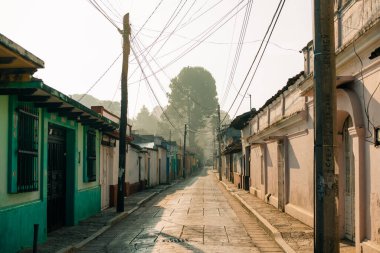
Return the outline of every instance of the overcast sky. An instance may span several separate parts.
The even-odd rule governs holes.
[[[132,46],[137,52],[155,42],[148,55],[145,54],[156,77],[152,76],[152,71],[140,57],[139,61],[143,64],[145,74],[149,76],[149,81],[162,106],[167,105],[167,98],[164,92],[168,92],[170,79],[176,76],[184,66],[201,66],[210,71],[216,81],[218,96],[223,110],[228,110],[248,70],[279,1],[275,0],[254,0],[252,7],[242,50],[232,84],[227,95],[225,93],[241,30],[245,11],[244,7],[235,17],[232,10],[241,0],[163,0],[156,11],[132,42]],[[117,29],[86,0],[67,0],[63,1],[41,0],[0,0],[0,32],[46,62],[45,67],[34,75],[44,80],[45,83],[67,94],[85,93],[109,67],[121,53],[122,39]],[[262,61],[248,91],[252,96],[252,106],[258,108],[279,89],[286,84],[287,79],[303,70],[303,56],[299,52],[312,38],[312,19],[311,0],[287,0]],[[122,27],[122,16],[129,11],[132,30],[132,36],[138,32],[161,0],[96,0],[121,29]],[[129,74],[129,116],[134,118],[144,104],[151,110],[158,104],[148,87],[141,72],[131,51]],[[120,88],[121,56],[105,75],[89,93],[99,99],[120,100]],[[232,18],[198,46],[189,51],[199,40],[197,36],[214,24],[222,24],[218,20],[228,13]],[[165,25],[180,3],[185,3],[173,22],[163,31]],[[237,114],[249,111],[249,98],[245,98]],[[230,112],[230,116],[234,116],[240,96]],[[240,6],[245,5],[249,0],[244,0]]]

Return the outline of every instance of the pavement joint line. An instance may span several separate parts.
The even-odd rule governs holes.
[[[149,199],[158,194],[158,192],[154,192],[148,196],[147,197],[143,199],[138,202],[137,201],[137,205],[139,205],[139,206],[148,201]]]
[[[142,204],[149,200],[163,191],[177,184],[179,182],[174,183],[167,186],[162,190],[160,190],[149,195],[141,201],[137,202],[135,207],[128,211],[125,211],[121,213],[107,222],[106,225],[101,228],[90,236],[85,239],[74,245],[70,245],[59,250],[55,253],[70,253],[81,248],[90,242],[98,237],[105,232],[114,225],[130,214],[137,210],[141,205]]]
[[[55,252],[58,253],[64,253],[73,252],[73,245],[70,245],[57,251]]]
[[[232,191],[230,191],[230,189],[226,183],[222,181],[219,182],[225,187],[228,192],[232,195],[246,207],[256,218],[273,238],[284,251],[290,253],[295,253],[296,251],[288,245],[284,239],[283,238],[279,230],[278,230],[273,226],[268,221],[249,205],[248,204],[247,202],[242,199],[239,195]],[[220,179],[216,176],[218,180]]]
[[[111,229],[111,225],[107,225],[98,230],[98,231],[94,233],[89,237],[74,245],[73,248],[74,251],[81,248],[82,247],[99,236],[109,229],[110,227]]]

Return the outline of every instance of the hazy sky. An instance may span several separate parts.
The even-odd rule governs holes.
[[[223,16],[231,11],[240,1],[236,0],[162,0],[161,4],[132,43],[132,47],[137,51],[157,41],[146,56],[159,82],[152,75],[152,70],[144,64],[144,60],[140,58],[151,85],[161,104],[165,106],[168,102],[165,93],[169,91],[169,79],[177,75],[184,66],[201,66],[210,71],[216,81],[218,95],[223,110],[227,110],[241,85],[279,1],[275,0],[254,0],[237,69],[227,99],[223,100],[244,18],[245,8],[202,43],[180,58],[182,54],[199,40],[197,36],[215,23]],[[45,83],[67,94],[85,93],[108,68],[121,52],[122,39],[117,29],[86,0],[67,0],[63,1],[41,0],[0,0],[0,32],[40,58],[45,61],[45,68],[37,72],[35,76],[43,79]],[[299,0],[287,0],[266,52],[248,92],[252,97],[252,106],[258,108],[279,89],[286,84],[287,79],[303,70],[303,56],[299,51],[312,39],[312,18],[311,1]],[[122,27],[122,16],[129,11],[132,34],[136,34],[161,0],[96,0],[121,29]],[[144,78],[140,70],[135,71],[138,66],[131,51],[129,74],[129,116],[134,117],[145,104],[151,111],[157,104],[145,81],[138,81]],[[120,88],[121,56],[89,94],[101,99],[109,99],[120,100]],[[173,21],[156,40],[179,3],[186,3]],[[249,110],[249,99],[245,98],[238,114]],[[236,104],[229,113],[232,117],[236,111]],[[210,8],[201,18],[193,19]],[[241,7],[249,1],[244,0]],[[159,71],[163,66],[165,71]]]

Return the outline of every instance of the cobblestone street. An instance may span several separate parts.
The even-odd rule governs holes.
[[[182,182],[152,199],[121,222],[82,248],[79,252],[283,252],[269,235],[260,227],[256,221],[217,181],[212,172],[205,171],[199,176]]]

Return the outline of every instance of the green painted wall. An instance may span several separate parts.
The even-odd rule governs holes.
[[[8,172],[14,165],[10,163],[10,156],[14,160],[17,155],[13,146],[9,145],[10,141],[9,136],[17,135],[17,132],[9,132],[17,122],[10,122],[9,112],[15,101],[15,97],[0,96],[0,185],[0,252],[16,252],[22,248],[32,245],[33,235],[33,224],[39,224],[39,242],[46,241],[46,203],[41,200],[42,185],[40,180],[38,191],[23,193],[8,193]],[[40,133],[39,149],[42,150],[42,138]],[[42,124],[40,119],[39,131],[42,132]],[[41,154],[39,157],[39,164],[41,164]],[[42,178],[41,173],[39,178]]]
[[[97,186],[96,187],[84,190],[79,191],[76,196],[77,209],[76,207],[75,212],[78,221],[85,219],[95,214],[100,211],[101,205],[101,193],[100,188],[101,187]]]
[[[46,129],[43,133],[47,133],[48,124],[51,123],[66,127],[67,143],[67,164],[66,195],[67,202],[66,211],[66,221],[68,225],[73,225],[78,224],[79,221],[89,217],[100,211],[101,207],[101,199],[99,182],[100,164],[100,135],[98,131],[96,131],[97,159],[97,180],[94,182],[84,182],[83,177],[83,166],[85,166],[85,162],[86,156],[84,148],[86,127],[73,121],[67,121],[65,117],[60,117],[55,114],[46,113],[46,121],[45,125]],[[47,150],[44,156],[47,157]],[[47,134],[46,139],[45,143],[47,143]],[[44,163],[47,163],[46,158]]]
[[[33,242],[33,224],[39,224],[39,233],[38,242],[44,242],[47,236],[46,231],[46,202],[37,201],[35,202],[29,203],[10,208],[5,208],[0,210],[0,252],[4,253],[13,252],[18,252],[20,249],[30,247]]]
[[[100,162],[100,133],[96,130],[97,160],[97,181],[88,183],[83,182],[84,146],[84,132],[86,128],[74,121],[49,113],[44,110],[40,109],[40,119],[39,124],[40,128],[39,155],[40,177],[39,190],[34,192],[24,193],[8,193],[8,176],[9,162],[15,163],[11,160],[17,158],[16,153],[9,159],[12,153],[9,153],[9,131],[12,129],[9,115],[10,107],[15,100],[6,96],[0,96],[0,252],[16,252],[23,248],[31,247],[33,238],[33,224],[39,224],[39,243],[44,242],[47,237],[46,225],[47,217],[47,183],[48,127],[49,123],[55,124],[66,128],[67,157],[66,192],[66,221],[67,225],[75,225],[81,220],[85,219],[99,212],[101,207],[101,193],[99,184]]]

